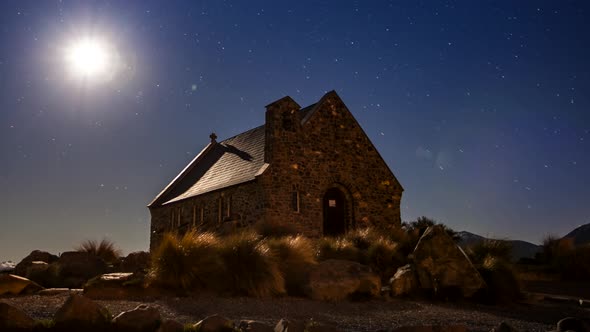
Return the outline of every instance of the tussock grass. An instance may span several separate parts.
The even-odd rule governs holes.
[[[278,266],[284,278],[286,290],[289,295],[294,295],[299,296],[304,295],[304,291],[303,287],[307,284],[310,269],[316,264],[315,250],[312,241],[305,237],[301,236],[292,237],[274,238],[268,240],[268,245],[278,260]]]
[[[320,261],[331,259],[347,260],[361,262],[365,261],[361,251],[350,241],[348,239],[342,238],[325,237],[317,240],[316,258]]]
[[[219,251],[219,255],[228,269],[231,288],[234,293],[258,297],[266,297],[276,295],[280,295],[285,293],[285,281],[277,263],[277,259],[265,240],[261,239],[259,235],[253,232],[242,232],[225,238],[220,242]]]
[[[512,245],[507,241],[500,240],[494,239],[487,239],[467,248],[468,253],[472,262],[482,263],[486,258],[491,256],[509,263],[512,259]]]
[[[115,245],[111,240],[104,238],[99,242],[92,240],[87,240],[81,243],[75,250],[81,252],[86,252],[97,256],[104,260],[107,263],[115,263],[121,256],[122,252]]]
[[[521,286],[516,273],[510,263],[504,259],[488,255],[477,268],[479,272],[488,286],[482,299],[485,302],[499,304],[504,304],[514,302],[522,297]]]
[[[189,231],[181,237],[169,233],[165,235],[160,245],[154,252],[152,256],[152,273],[158,283],[163,286],[186,290],[193,289],[208,289],[221,290],[223,286],[223,278],[226,274],[227,270],[220,258],[218,249],[219,245],[219,240],[213,233],[198,233],[194,231]]]

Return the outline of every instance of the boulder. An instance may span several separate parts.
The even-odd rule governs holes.
[[[149,269],[151,261],[151,257],[149,253],[144,251],[136,251],[138,252],[133,252],[129,254],[125,257],[120,259],[120,263],[118,269],[121,272],[130,272],[132,273]]]
[[[55,263],[57,266],[59,284],[55,286],[73,288],[82,288],[86,281],[96,276],[101,275],[107,272],[107,264],[99,257],[93,254],[85,252],[72,251],[70,252],[64,252]]]
[[[26,270],[25,277],[45,287],[51,287],[55,283],[56,277],[56,273],[55,269],[50,268],[53,266],[43,261],[32,261],[28,266]]]
[[[458,290],[463,297],[471,297],[479,290],[486,287],[484,280],[463,251],[446,232],[441,225],[437,225],[426,228],[427,229],[419,240],[413,253],[413,258],[419,282],[421,288],[433,292],[435,296],[442,294],[451,290]]]
[[[95,299],[123,299],[132,296],[138,296],[146,294],[144,286],[145,275],[141,273],[108,273],[93,278],[86,283],[84,287],[84,292],[85,296]]]
[[[283,318],[277,324],[274,329],[274,332],[304,332],[305,330],[305,326],[304,322],[297,320],[291,320]]]
[[[209,316],[200,321],[192,326],[193,329],[200,332],[235,332],[235,327],[234,322],[226,318],[216,314],[216,315]]]
[[[273,332],[273,328],[270,326],[264,323],[258,321],[250,320],[241,320],[238,326],[239,331],[246,332]]]
[[[99,331],[108,331],[110,323],[110,314],[106,308],[79,294],[72,294],[58,310],[55,315],[54,318],[55,325],[58,330],[76,330],[80,331],[84,330]]]
[[[557,332],[573,331],[576,332],[586,332],[590,331],[590,324],[578,318],[571,317],[567,317],[560,320],[557,324]]]
[[[20,276],[9,274],[0,274],[0,295],[7,294],[11,294],[15,295],[22,294],[29,294],[37,292],[44,288],[30,280]]]
[[[23,311],[6,303],[0,302],[0,331],[21,331],[32,330],[35,325],[35,321],[31,318]]]
[[[329,259],[314,266],[309,275],[309,284],[306,292],[310,299],[336,301],[359,296],[378,296],[381,288],[381,284],[380,277],[371,271],[370,267],[361,264],[356,262],[344,260]]]
[[[44,289],[38,292],[37,295],[44,296],[49,296],[58,295],[66,293],[70,293],[75,290],[72,290],[68,288],[46,288],[48,289]]]
[[[32,263],[32,262],[36,262],[41,261],[50,264],[58,260],[58,256],[52,254],[47,252],[38,250],[34,250],[27,256],[18,263],[15,268],[14,274],[21,276],[26,277],[27,270]]]
[[[417,275],[415,269],[412,265],[408,264],[397,270],[394,276],[390,280],[391,295],[395,296],[405,296],[415,294],[419,287]]]
[[[174,320],[165,320],[160,326],[157,331],[158,332],[183,332],[184,330],[184,325]]]
[[[131,332],[151,332],[156,330],[160,324],[161,320],[161,316],[157,308],[146,304],[142,304],[132,310],[123,312],[114,318],[112,322],[115,328],[122,331]]]

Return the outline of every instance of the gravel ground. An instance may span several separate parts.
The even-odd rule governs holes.
[[[557,321],[567,316],[590,317],[590,310],[562,304],[542,304],[526,305],[522,304],[504,307],[463,304],[434,303],[423,301],[397,300],[374,300],[362,302],[349,302],[329,303],[296,298],[260,299],[248,298],[230,298],[201,295],[194,297],[169,297],[157,299],[113,300],[95,300],[108,308],[113,315],[129,310],[144,302],[158,307],[163,317],[177,320],[182,323],[196,322],[209,315],[218,314],[237,321],[244,319],[258,320],[273,326],[282,318],[311,320],[335,326],[345,331],[373,331],[411,325],[466,325],[470,331],[489,331],[503,321],[523,331],[548,331],[554,329]],[[0,298],[0,302],[5,302],[20,308],[36,319],[50,319],[67,298],[67,294],[49,296],[30,295]]]

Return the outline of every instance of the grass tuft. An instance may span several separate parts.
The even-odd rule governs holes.
[[[104,238],[99,242],[92,240],[87,240],[81,243],[75,250],[82,252],[86,252],[97,256],[104,260],[107,263],[113,264],[119,259],[122,253],[115,245],[111,240]]]
[[[219,253],[221,258],[230,271],[229,276],[231,289],[237,294],[259,297],[267,297],[275,295],[280,295],[285,293],[285,284],[283,276],[280,270],[275,256],[265,240],[261,239],[259,235],[253,232],[242,232],[224,238],[219,248]]]
[[[315,252],[313,243],[307,238],[302,236],[293,237],[273,238],[267,241],[269,248],[273,251],[274,255],[278,260],[278,266],[284,278],[286,290],[289,295],[302,296],[305,290],[303,288],[307,283],[311,267],[316,264]]]

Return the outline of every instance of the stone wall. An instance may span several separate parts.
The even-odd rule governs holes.
[[[251,225],[261,219],[263,204],[261,188],[253,181],[215,191],[162,206],[150,207],[151,216],[150,249],[153,250],[159,243],[164,233],[173,231],[181,234],[192,228],[202,231],[220,231],[225,223],[231,222],[245,226]],[[220,213],[220,202],[221,204],[221,216]]]
[[[380,227],[400,227],[400,202],[403,189],[355,119],[335,92],[330,92],[316,105],[317,109],[305,119],[301,119],[301,112],[294,111],[300,107],[291,98],[286,97],[267,106],[266,125],[267,162],[271,165],[260,178],[265,202],[265,219],[272,222],[292,223],[308,236],[320,236],[323,232],[323,196],[328,189],[335,186],[340,188],[347,197],[349,222],[348,229],[358,226],[369,225]],[[291,205],[293,192],[299,192],[300,202],[300,211],[293,211]]]

